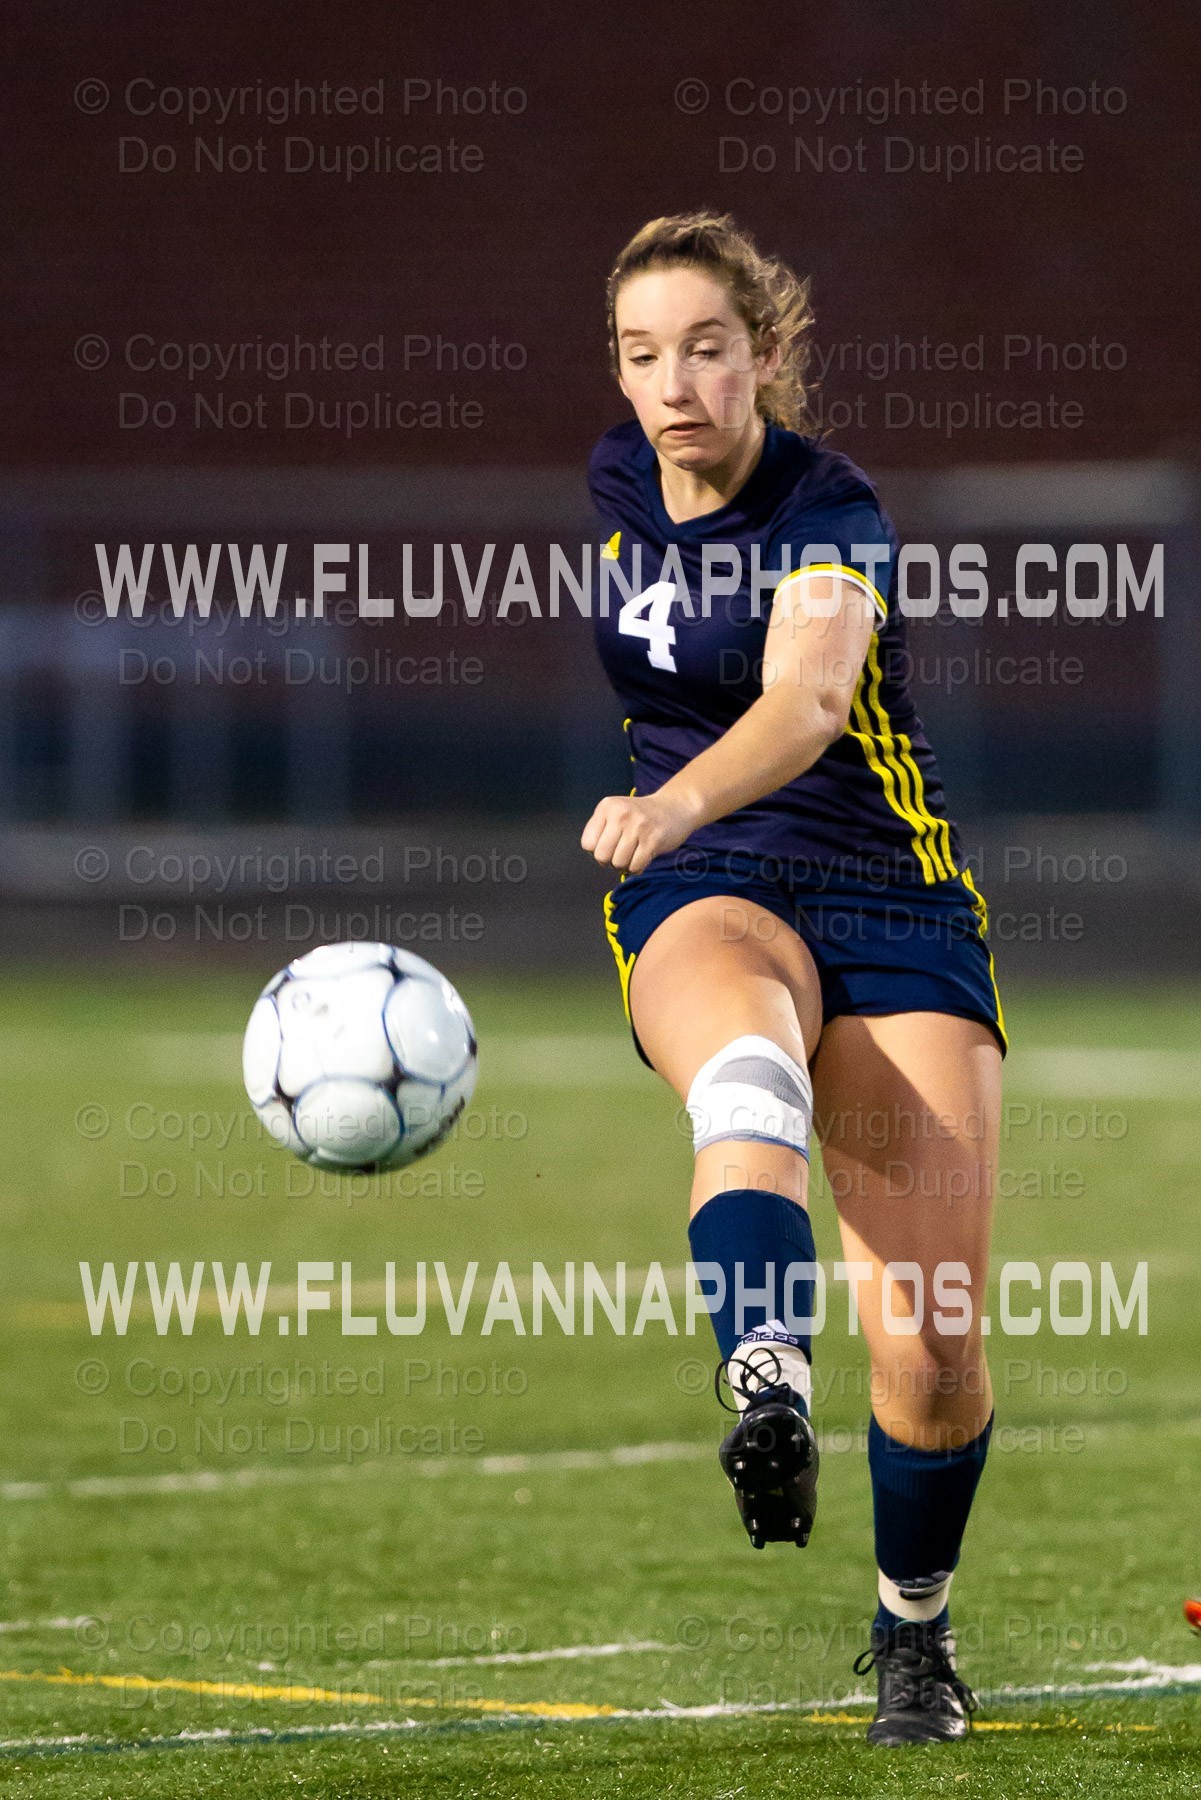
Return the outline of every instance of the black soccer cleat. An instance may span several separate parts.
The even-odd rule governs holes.
[[[785,1385],[763,1386],[748,1395],[746,1408],[719,1448],[719,1461],[733,1487],[739,1511],[754,1548],[761,1549],[768,1542],[791,1542],[802,1548],[807,1544],[816,1513],[816,1487],[819,1458],[815,1434],[807,1414],[797,1405],[792,1391]]]
[[[866,1733],[871,1744],[893,1747],[912,1744],[960,1741],[967,1736],[978,1701],[972,1691],[958,1676],[955,1666],[955,1640],[948,1624],[903,1622],[891,1627],[872,1626],[870,1649],[856,1659],[853,1670],[860,1675],[875,1667],[879,1690],[875,1716]]]

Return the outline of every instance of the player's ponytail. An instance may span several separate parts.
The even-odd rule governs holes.
[[[813,320],[808,279],[802,280],[782,261],[762,255],[751,236],[737,227],[730,215],[698,211],[659,218],[646,223],[622,249],[606,283],[608,337],[612,367],[619,368],[615,312],[617,294],[628,279],[647,270],[686,265],[708,270],[726,282],[747,328],[755,353],[777,345],[782,359],[776,377],[758,391],[757,407],[767,420],[807,435],[816,435],[820,427],[810,407],[806,377]]]

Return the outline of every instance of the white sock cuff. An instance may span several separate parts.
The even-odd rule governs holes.
[[[809,1358],[798,1346],[786,1342],[760,1338],[739,1344],[730,1360],[729,1373],[734,1377],[729,1384],[740,1412],[744,1410],[756,1391],[756,1376],[766,1385],[786,1384],[803,1399],[808,1410],[812,1411],[812,1372]],[[741,1365],[749,1372],[746,1384],[750,1391],[749,1395],[741,1392],[737,1384]]]
[[[903,1619],[917,1623],[928,1622],[937,1616],[947,1604],[953,1573],[948,1573],[943,1581],[933,1588],[923,1588],[919,1591],[907,1584],[903,1586],[892,1581],[882,1571],[878,1571],[878,1589],[879,1599],[887,1609]]]

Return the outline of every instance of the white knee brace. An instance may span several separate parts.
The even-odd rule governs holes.
[[[813,1106],[812,1089],[808,1070],[771,1040],[761,1036],[749,1035],[734,1039],[702,1066],[689,1089],[685,1107],[692,1119],[695,1151],[722,1140],[750,1140],[783,1144],[807,1156]]]

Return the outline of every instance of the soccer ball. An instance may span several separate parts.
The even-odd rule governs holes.
[[[431,965],[413,953],[386,945],[349,942],[319,947],[293,961],[267,984],[251,1013],[243,1043],[243,1079],[252,1107],[273,1138],[306,1162],[327,1170],[378,1172],[399,1167],[434,1148],[448,1133],[474,1090],[477,1073],[477,1046],[472,1021],[455,987]]]

